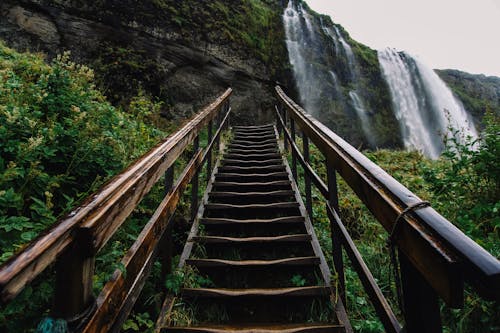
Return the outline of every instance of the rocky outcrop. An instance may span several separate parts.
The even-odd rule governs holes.
[[[465,107],[473,116],[477,124],[481,124],[480,123],[487,109],[488,109],[500,116],[500,77],[472,74],[456,70],[449,69],[447,70],[435,70],[438,74],[461,100]]]
[[[180,28],[175,26],[175,17],[171,15],[168,5],[171,1],[145,1],[141,4],[131,1],[100,1],[82,6],[76,1],[17,1],[5,0],[0,5],[0,38],[16,49],[47,52],[49,58],[68,49],[76,61],[88,64],[95,69],[109,99],[116,103],[125,102],[141,89],[164,102],[163,115],[173,118],[183,118],[190,115],[215,96],[230,86],[235,90],[232,100],[233,108],[236,112],[234,121],[240,123],[261,123],[271,121],[274,102],[273,87],[276,81],[285,81],[283,71],[270,68],[269,64],[255,56],[235,43],[230,44],[216,32],[205,31],[201,28]],[[156,9],[149,6],[161,6]],[[278,64],[277,68],[286,66]],[[284,36],[281,40],[284,45]]]

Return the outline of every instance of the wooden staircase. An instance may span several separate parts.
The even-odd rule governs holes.
[[[335,310],[336,297],[332,292],[327,265],[288,166],[281,154],[274,125],[235,128],[232,142],[226,147],[224,156],[216,167],[180,260],[180,267],[188,267],[210,284],[182,288],[177,297],[169,297],[165,302],[156,331],[192,332],[346,332]],[[190,309],[187,313],[194,318],[190,323],[176,322],[175,310],[183,306]]]

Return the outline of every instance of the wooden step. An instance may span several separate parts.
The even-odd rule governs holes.
[[[236,139],[232,141],[232,144],[235,145],[244,145],[249,147],[256,146],[261,146],[269,144],[277,144],[276,140],[274,137],[273,139],[269,139],[256,141],[253,141],[241,139]]]
[[[265,187],[287,186],[291,186],[291,182],[288,180],[277,180],[279,181],[259,182],[244,183],[238,182],[230,182],[214,181],[213,186],[217,188],[222,187],[235,187],[239,189],[244,190],[248,188],[255,187],[257,186],[267,188]]]
[[[232,237],[210,236],[201,236],[193,237],[192,240],[199,243],[210,244],[239,244],[244,243],[248,244],[253,243],[275,243],[273,242],[282,243],[287,243],[308,242],[311,240],[311,236],[307,234],[297,234],[293,235],[286,235],[270,237],[246,237],[238,238]]]
[[[251,134],[253,135],[247,134],[236,134],[233,139],[233,141],[237,141],[241,140],[248,141],[256,142],[260,142],[268,140],[276,140],[276,136],[272,133],[267,134],[261,133],[263,134],[258,133],[260,134]]]
[[[220,166],[218,169],[219,172],[229,172],[250,173],[257,173],[262,172],[262,173],[286,170],[285,166],[283,165],[265,165],[263,166],[254,166],[250,167],[246,166]]]
[[[331,291],[329,287],[319,286],[307,286],[305,287],[269,288],[256,288],[240,289],[218,288],[183,288],[181,291],[182,296],[187,297],[208,297],[212,298],[253,297],[308,297],[329,295]]]
[[[235,149],[251,150],[266,149],[278,149],[278,145],[276,141],[271,143],[255,144],[250,145],[246,144],[242,144],[232,143],[228,145],[228,150]]]
[[[190,259],[186,260],[186,264],[197,267],[258,267],[262,268],[266,267],[285,266],[312,266],[319,265],[320,261],[319,257],[312,256],[308,257],[298,257],[281,259],[273,260],[241,260],[237,261],[233,260],[213,259]]]
[[[234,166],[242,166],[246,167],[255,166],[261,166],[278,165],[282,165],[284,161],[280,158],[275,158],[277,159],[256,160],[252,160],[230,159],[223,159],[221,163],[222,163],[223,166],[233,165]]]
[[[207,203],[204,207],[208,210],[232,210],[237,209],[246,210],[250,210],[254,209],[257,210],[269,209],[274,210],[292,208],[299,208],[299,202],[277,202],[279,203],[257,204],[238,205],[234,204],[214,203]]]
[[[277,153],[261,153],[263,154],[257,153],[252,154],[248,153],[237,154],[233,153],[226,153],[223,158],[226,159],[237,159],[242,160],[240,159],[256,160],[277,159],[281,159],[281,155]]]
[[[257,149],[251,149],[235,148],[231,148],[233,149],[228,149],[228,153],[233,154],[231,153],[238,154],[258,154],[262,153],[263,154],[274,153],[278,153],[278,152],[277,148]]]
[[[276,324],[254,325],[256,324],[228,325],[220,325],[181,327],[168,327],[165,331],[177,333],[233,333],[293,333],[338,333],[345,332],[344,326],[338,325],[318,323],[292,324],[286,324],[276,323]]]
[[[287,217],[281,217],[270,219],[239,219],[217,218],[202,218],[200,221],[201,224],[212,225],[216,225],[239,224],[243,225],[248,224],[300,224],[304,223],[304,216],[289,216]]]
[[[294,192],[290,190],[275,190],[277,191],[243,192],[217,191],[213,191],[209,193],[209,198],[220,198],[243,199],[248,199],[248,200],[252,199],[265,198],[263,199],[270,198],[283,198],[292,197],[294,194]]]
[[[288,173],[286,172],[282,172],[260,173],[238,173],[234,172],[230,173],[222,172],[220,172],[216,174],[216,178],[235,178],[243,180],[243,179],[252,178],[287,178],[288,180]]]

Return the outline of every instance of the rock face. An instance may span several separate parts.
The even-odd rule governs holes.
[[[47,53],[49,58],[68,49],[72,53],[72,57],[78,62],[86,63],[95,69],[109,99],[116,103],[125,102],[141,89],[164,102],[163,115],[173,118],[183,118],[191,114],[230,86],[234,88],[232,104],[236,113],[232,120],[238,123],[264,123],[272,120],[274,104],[273,88],[276,81],[286,82],[285,56],[272,55],[277,61],[265,61],[269,54],[259,57],[245,49],[244,43],[232,40],[226,36],[231,30],[222,30],[213,25],[212,30],[206,27],[211,22],[208,18],[201,25],[195,21],[184,22],[180,28],[177,21],[186,18],[185,14],[175,12],[182,9],[188,12],[202,8],[206,17],[216,16],[227,9],[232,1],[214,1],[220,6],[213,9],[210,4],[196,5],[197,1],[184,1],[181,5],[172,0],[130,1],[102,1],[90,2],[83,6],[79,1],[46,0],[20,1],[3,0],[0,6],[0,37],[10,46],[19,50],[42,51]],[[284,43],[284,33],[279,19],[267,26],[275,34],[282,37],[271,52],[287,52]],[[270,1],[262,15],[269,15],[280,12],[280,4]]]
[[[472,74],[456,70],[435,70],[438,74],[461,100],[466,108],[474,117],[477,124],[479,124],[486,110],[489,109],[500,117],[500,77],[489,76]]]

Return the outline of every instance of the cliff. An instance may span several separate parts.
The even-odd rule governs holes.
[[[277,1],[252,0],[235,2],[231,1],[161,0],[133,1],[104,0],[91,2],[52,0],[4,0],[0,6],[0,38],[6,41],[8,45],[19,50],[43,51],[51,58],[65,50],[71,51],[73,58],[94,68],[107,96],[112,102],[124,104],[141,90],[163,102],[163,114],[168,117],[183,118],[196,111],[202,105],[229,86],[235,88],[233,105],[238,112],[235,116],[236,122],[269,121],[274,100],[271,89],[277,81],[287,82],[287,60],[283,28],[281,21],[281,3]]]
[[[488,109],[500,116],[500,77],[471,74],[457,70],[447,69],[449,70],[435,70],[438,74],[461,100],[467,110],[472,114],[475,120],[479,125],[482,118]]]

